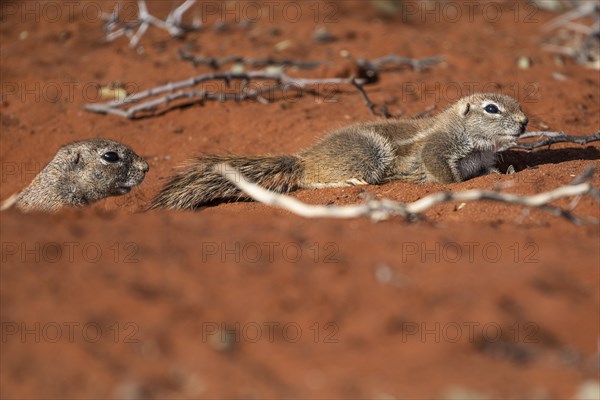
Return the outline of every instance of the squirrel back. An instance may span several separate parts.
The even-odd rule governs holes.
[[[364,131],[356,125],[356,129],[347,132],[343,129],[337,134],[329,135],[297,155],[259,156],[204,156],[191,161],[178,173],[173,175],[151,202],[147,209],[167,208],[178,209],[194,209],[219,202],[236,201],[246,197],[241,191],[218,171],[219,165],[228,164],[237,170],[248,180],[272,191],[284,193],[303,188],[315,188],[349,186],[355,184],[378,184],[386,176],[394,158],[392,146],[387,139],[371,130]]]
[[[225,163],[236,169],[249,181],[276,192],[288,192],[301,188],[341,187],[362,184],[379,184],[395,180],[419,183],[435,182],[446,183],[458,182],[492,171],[496,153],[510,147],[525,130],[528,120],[516,100],[508,96],[492,93],[479,93],[461,99],[436,116],[422,119],[380,121],[354,124],[337,130],[295,155],[265,156],[205,156],[192,161],[180,172],[171,178],[149,205],[149,209],[164,208],[193,209],[216,202],[238,200],[246,196],[215,168]]]

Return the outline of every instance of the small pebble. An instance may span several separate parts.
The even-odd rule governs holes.
[[[243,64],[239,63],[233,64],[230,71],[233,73],[243,73],[245,72],[245,68]]]
[[[214,349],[221,352],[225,352],[233,350],[236,345],[237,341],[237,332],[228,330],[223,331],[219,330],[219,331],[210,337],[208,342]]]
[[[385,264],[381,264],[376,267],[375,272],[375,277],[378,282],[384,284],[386,284],[390,283],[393,277],[393,272],[391,268],[387,265]]]
[[[124,88],[118,87],[104,86],[99,89],[99,95],[101,99],[107,99],[115,101],[116,100],[120,100],[127,97],[127,93]]]
[[[533,3],[538,7],[543,10],[556,12],[562,10],[564,6],[563,2],[560,1],[562,0],[533,0]]]
[[[316,42],[322,43],[331,42],[337,40],[337,37],[329,32],[325,27],[318,27],[313,34],[312,38]]]
[[[517,64],[519,69],[526,70],[530,68],[532,63],[530,58],[525,56],[519,57]]]
[[[402,11],[402,2],[398,0],[376,0],[371,4],[373,4],[377,12],[385,16],[392,16],[396,15]]]
[[[266,73],[275,75],[283,73],[284,68],[280,65],[270,65],[265,68],[265,71]]]
[[[270,29],[269,28],[268,34],[271,36],[281,36],[282,32],[281,29],[275,27]]]
[[[291,40],[287,39],[277,43],[275,46],[275,50],[280,51],[282,51],[290,47],[293,43]]]
[[[565,75],[561,73],[557,72],[552,72],[552,76],[555,80],[560,81],[564,81],[568,80],[568,77]]]
[[[66,41],[72,36],[71,32],[67,31],[63,31],[58,34],[58,39],[60,42],[64,42]]]

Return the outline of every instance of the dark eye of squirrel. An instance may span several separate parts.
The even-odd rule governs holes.
[[[484,108],[487,113],[494,114],[500,113],[500,111],[497,106],[493,104],[489,104]]]
[[[119,159],[118,153],[110,151],[112,152],[107,152],[102,155],[102,157],[105,161],[110,162],[117,162]]]

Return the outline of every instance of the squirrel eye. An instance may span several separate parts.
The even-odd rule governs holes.
[[[500,113],[500,111],[497,106],[493,104],[489,104],[484,108],[487,113],[494,114]]]
[[[118,153],[110,151],[103,154],[102,157],[105,161],[110,162],[117,162],[119,159]]]

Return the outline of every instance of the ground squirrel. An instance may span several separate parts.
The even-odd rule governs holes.
[[[287,192],[302,188],[342,187],[359,184],[379,184],[396,180],[421,183],[434,182],[446,183],[459,182],[492,171],[496,160],[496,153],[513,145],[526,128],[528,120],[515,99],[502,94],[475,94],[461,99],[439,114],[429,118],[402,120],[388,120],[355,124],[335,131],[308,148],[294,155],[266,156],[204,156],[192,161],[180,172],[172,177],[150,203],[149,208],[193,209],[216,202],[237,200],[245,196],[214,168],[225,162],[238,170],[245,178],[266,188],[278,192]]]
[[[142,182],[149,167],[147,163],[127,146],[115,141],[102,139],[91,139],[68,144],[60,148],[54,157],[23,191],[6,200],[1,207],[3,210],[15,204],[22,211],[38,211],[55,212],[65,206],[81,206],[89,204],[106,197],[126,194],[134,187]]]

